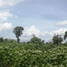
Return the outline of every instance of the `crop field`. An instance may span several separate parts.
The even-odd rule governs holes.
[[[67,48],[66,44],[53,45],[52,43],[52,45],[42,44],[43,45],[28,43],[30,44],[23,43],[19,43],[13,42],[15,43],[2,42],[4,43],[0,43],[0,67],[67,67]]]

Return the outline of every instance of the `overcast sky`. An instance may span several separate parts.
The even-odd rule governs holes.
[[[16,26],[20,26],[24,27],[25,31],[24,29],[23,34],[21,37],[21,41],[29,41],[32,36],[32,34],[36,34],[35,35],[43,40],[47,41],[51,39],[52,38],[54,34],[59,34],[64,35],[65,31],[67,31],[67,0],[0,0],[0,37],[8,38],[12,38],[16,39],[14,33],[13,35],[13,30]]]

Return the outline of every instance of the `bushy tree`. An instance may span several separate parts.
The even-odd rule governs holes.
[[[0,39],[0,42],[3,42],[4,41],[2,36]]]
[[[13,33],[16,35],[17,41],[18,43],[20,41],[19,36],[20,36],[24,33],[21,32],[25,29],[23,27],[19,26],[18,26],[13,29]]]
[[[44,40],[40,41],[42,40],[34,35],[33,36],[29,42],[30,43],[36,44],[40,44],[44,43]]]
[[[53,40],[54,45],[55,44],[58,44],[62,42],[63,40],[63,38],[59,35],[54,35],[52,40]]]
[[[64,41],[67,37],[67,31],[66,30],[64,37]]]
[[[31,39],[30,42],[36,44],[40,44],[41,43],[41,39],[40,39],[36,37],[35,37]]]
[[[6,38],[5,40],[4,38],[4,42],[8,42],[10,40]]]
[[[43,43],[46,41],[42,40],[42,44]]]

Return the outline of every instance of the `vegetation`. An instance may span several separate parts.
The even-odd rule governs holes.
[[[11,43],[11,41],[8,45],[8,42],[4,43],[6,42],[2,42],[1,44],[0,42],[0,67],[67,67],[67,44],[61,44],[57,45],[51,44],[52,45],[42,44],[42,46],[41,46],[38,44],[28,43],[30,44],[24,43],[19,43],[19,44],[15,42]]]
[[[19,26],[18,26],[13,29],[13,33],[16,35],[17,41],[18,43],[20,41],[19,36],[20,36],[24,33],[21,32],[25,29],[23,27]]]
[[[63,38],[59,35],[54,35],[53,38],[53,42],[54,44],[58,44],[62,42],[63,40]]]
[[[64,41],[67,37],[67,31],[66,30],[64,37]]]
[[[39,44],[40,46],[43,42],[44,44],[44,40],[40,41],[42,40],[34,35],[33,36],[29,42],[27,43]]]
[[[62,38],[60,35],[54,35],[52,40],[54,41],[52,42],[47,42],[45,45],[44,40],[42,40],[34,35],[29,42],[25,42],[21,43],[18,41],[19,35],[20,37],[22,33],[21,33],[23,29],[24,28],[15,27],[17,28],[13,28],[15,29],[13,30],[17,38],[17,41],[20,43],[18,43],[13,39],[3,39],[1,36],[0,41],[0,67],[67,67],[67,43],[62,44],[63,39]],[[64,36],[66,39],[66,32]]]

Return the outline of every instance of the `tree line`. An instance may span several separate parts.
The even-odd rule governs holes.
[[[63,43],[61,42],[67,38],[67,30],[64,35],[64,38],[62,38],[60,34],[59,36],[58,34],[53,36],[52,41],[51,43],[58,44]],[[16,26],[13,30],[13,32],[16,36],[18,44],[20,42],[20,38],[19,37],[23,34],[22,30],[23,32],[24,28],[20,26]],[[40,44],[44,43],[44,40],[42,40],[34,35],[33,36],[30,41],[26,42],[29,43]],[[1,36],[0,41],[1,42],[8,42],[6,41],[13,42],[17,42],[13,39],[3,39]],[[47,44],[49,43],[47,42],[46,42]]]

